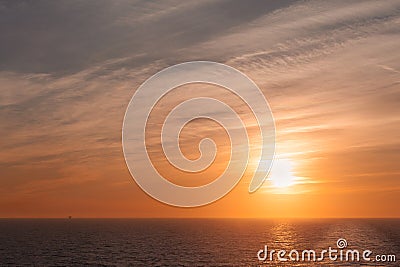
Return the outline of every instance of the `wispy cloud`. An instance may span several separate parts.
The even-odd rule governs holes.
[[[88,183],[84,188],[93,187],[98,178],[106,185],[123,183],[129,176],[124,166],[120,143],[122,122],[125,109],[135,89],[149,76],[169,65],[190,60],[211,60],[226,63],[243,71],[260,86],[271,105],[277,124],[278,154],[287,156],[298,163],[297,175],[305,178],[303,192],[324,192],[324,184],[331,183],[333,187],[351,191],[362,182],[365,192],[378,190],[373,181],[379,178],[383,184],[379,190],[391,190],[398,187],[398,167],[400,83],[400,1],[281,1],[277,2],[207,1],[196,3],[182,3],[178,1],[151,3],[146,1],[88,2],[23,2],[18,1],[0,4],[0,31],[2,38],[0,45],[0,157],[2,198],[10,198],[13,194],[8,188],[25,193],[34,192],[46,193],[45,187],[55,191],[81,183]],[[225,97],[226,93],[209,91],[217,97]],[[200,134],[208,133],[206,127],[197,129]]]

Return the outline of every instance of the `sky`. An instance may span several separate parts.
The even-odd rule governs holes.
[[[400,198],[400,111],[400,1],[218,1],[7,1],[0,2],[0,217],[173,217],[400,217],[398,205]],[[276,124],[276,156],[286,175],[290,174],[290,185],[279,186],[273,178],[280,170],[273,167],[270,179],[255,193],[249,194],[247,190],[252,170],[251,166],[234,190],[217,202],[198,208],[179,208],[160,203],[144,193],[132,179],[124,161],[121,140],[121,132],[125,111],[134,92],[147,78],[168,66],[192,60],[207,60],[223,63],[242,71],[259,86],[270,105]],[[194,180],[176,173],[163,158],[156,130],[160,128],[162,115],[155,114],[149,152],[161,171],[171,176],[171,181],[190,186],[212,181],[227,163],[226,152],[230,148],[223,131],[211,121],[196,121],[184,128],[182,150],[190,157],[196,158],[199,138],[213,135],[218,146],[217,164]],[[181,87],[164,101],[164,107],[171,106],[188,96],[206,94],[229,101],[229,96],[219,88]],[[243,116],[248,114],[243,106],[232,100]]]

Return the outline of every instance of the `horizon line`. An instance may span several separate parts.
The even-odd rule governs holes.
[[[234,219],[238,220],[242,219],[244,220],[248,219],[261,220],[265,220],[272,219],[270,220],[279,219],[400,219],[400,217],[72,217],[67,216],[65,217],[0,217],[0,220],[9,219],[64,219],[68,220],[77,219],[172,219],[229,219]]]

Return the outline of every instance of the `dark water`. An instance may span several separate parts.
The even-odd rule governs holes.
[[[0,224],[0,265],[71,266],[91,265],[120,266],[257,266],[261,265],[272,266],[367,266],[400,266],[400,219],[353,219],[285,220],[215,219],[50,219],[1,219]],[[301,261],[297,262],[278,262],[275,255],[273,261],[259,261],[256,253],[266,245],[271,249],[289,251],[293,249],[300,251],[311,248],[318,252],[329,247],[337,248],[336,241],[340,238],[346,239],[348,244],[347,249],[372,250],[371,259],[378,254],[394,254],[398,257],[397,262],[383,263],[359,261],[330,261],[327,255],[322,262]]]

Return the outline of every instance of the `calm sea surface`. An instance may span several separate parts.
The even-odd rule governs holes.
[[[0,266],[30,265],[39,266],[80,266],[84,265],[105,266],[271,266],[400,266],[400,219],[330,219],[296,220],[230,219],[65,219],[0,219]],[[336,250],[338,238],[345,238],[348,246],[342,250],[357,249],[361,253],[367,249],[372,251],[370,258],[374,260],[376,255],[397,255],[396,262],[386,263],[359,261],[361,262],[330,261],[328,255],[321,262],[290,262],[278,262],[275,254],[273,260],[259,261],[256,253],[266,245],[269,249],[290,251],[294,249],[300,252],[307,249],[314,249],[319,257],[321,250],[331,247]]]

